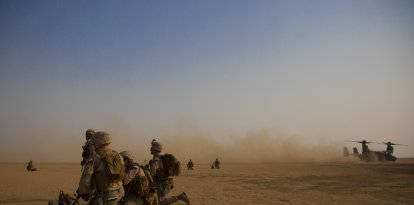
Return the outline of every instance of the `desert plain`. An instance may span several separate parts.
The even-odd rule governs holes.
[[[414,204],[414,159],[400,159],[396,162],[382,163],[378,162],[370,163],[355,161],[345,161],[318,163],[278,163],[248,164],[222,163],[221,169],[211,169],[209,164],[195,164],[195,170],[189,171],[183,168],[181,176],[175,177],[175,187],[171,194],[177,194],[185,191],[194,205],[216,205],[261,204],[300,205],[348,205],[353,204],[376,205],[405,205]],[[79,164],[71,163],[36,163],[37,172],[27,172],[23,163],[1,163],[0,168],[0,204],[20,205],[24,204],[31,205],[47,205],[48,200],[57,199],[60,190],[72,194],[76,191],[81,169]]]

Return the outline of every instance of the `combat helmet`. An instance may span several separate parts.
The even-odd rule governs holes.
[[[125,161],[129,161],[132,162],[134,159],[133,155],[128,151],[123,151],[119,153],[124,159]]]
[[[99,131],[101,132],[96,132],[93,138],[94,144],[97,145],[107,145],[111,143],[112,139],[108,132],[103,132]]]
[[[86,140],[88,140],[92,138],[95,134],[95,130],[93,129],[88,129],[87,131],[86,129],[85,137],[86,135]]]
[[[162,147],[161,143],[160,143],[154,139],[153,139],[151,143],[151,152],[160,152],[162,151]]]

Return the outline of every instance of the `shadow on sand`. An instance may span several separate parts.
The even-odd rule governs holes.
[[[0,204],[10,204],[17,203],[32,202],[46,202],[46,203],[51,199],[27,199],[25,200],[0,200]]]

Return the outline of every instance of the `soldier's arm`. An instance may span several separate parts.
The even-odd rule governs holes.
[[[139,170],[140,169],[132,169],[130,170],[126,173],[126,177],[124,178],[123,183],[125,185],[129,184],[135,177],[137,174]]]
[[[148,180],[145,174],[143,169],[141,168],[139,168],[139,170],[137,174],[141,182],[146,183],[147,186],[148,184]]]
[[[149,169],[148,169],[151,175],[151,176],[155,176],[156,173],[159,168],[158,164],[156,160],[151,160],[148,165],[149,165]]]
[[[149,166],[148,164],[145,166],[141,166],[141,170],[142,170],[146,178],[147,179],[150,186],[153,184],[153,178],[149,170]]]

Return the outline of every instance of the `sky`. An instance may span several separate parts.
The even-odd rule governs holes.
[[[351,0],[347,1],[251,1],[237,0],[188,1],[17,1],[1,0],[0,8],[0,162],[23,162],[32,159],[47,162],[79,161],[85,130],[91,128],[109,132],[114,138],[113,146],[119,150],[128,148],[148,159],[151,138],[163,139],[165,149],[181,153],[184,158],[203,150],[221,150],[222,155],[230,154],[222,150],[242,150],[243,145],[236,149],[235,145],[254,143],[260,141],[252,155],[268,156],[265,161],[272,161],[281,152],[261,153],[262,146],[271,151],[284,143],[298,145],[294,150],[305,149],[310,156],[318,150],[335,148],[340,154],[343,146],[361,146],[346,140],[366,140],[376,142],[393,142],[408,145],[395,148],[395,154],[400,157],[414,157],[414,28],[414,1]],[[385,149],[382,144],[371,144],[371,148],[378,150]],[[215,158],[214,153],[200,159]],[[182,148],[173,143],[189,145]]]

